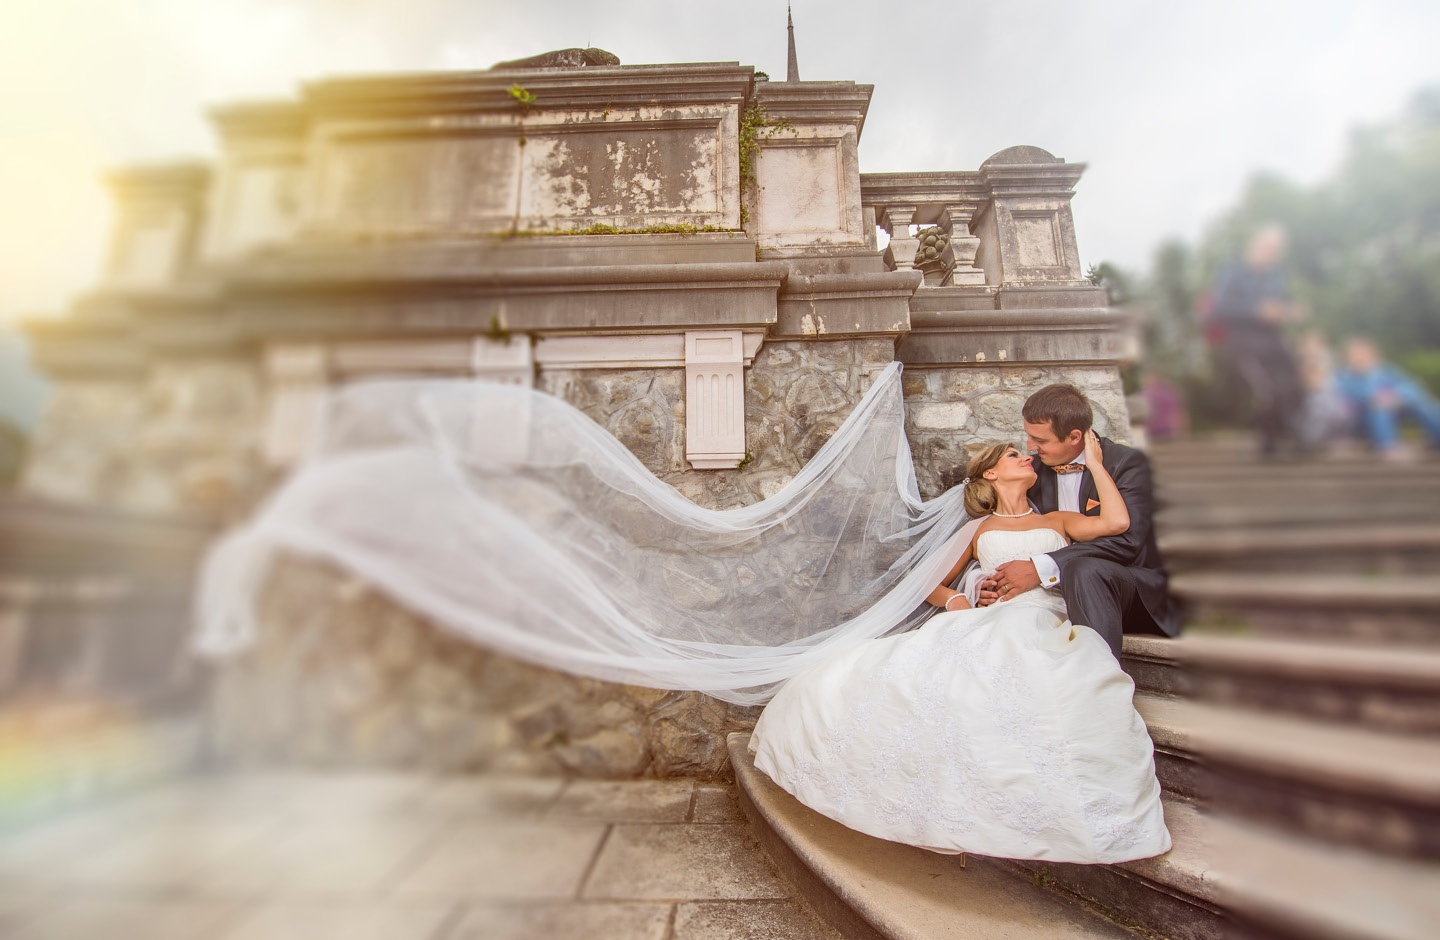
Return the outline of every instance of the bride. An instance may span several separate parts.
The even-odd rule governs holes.
[[[1039,587],[975,610],[963,595],[948,587],[974,554],[987,573],[1008,561],[1054,550],[1069,543],[1122,533],[1130,525],[1126,507],[1102,460],[1094,431],[1087,433],[1086,454],[1102,503],[1098,518],[1065,511],[1039,515],[1027,506],[1026,491],[1036,479],[1030,458],[1011,445],[995,444],[972,459],[963,485],[966,512],[983,521],[948,573],[926,599],[944,610],[914,632],[856,642],[784,683],[762,714],[751,740],[756,765],[802,803],[860,832],[937,851],[1063,862],[1110,863],[1158,855],[1170,849],[1146,726],[1132,705],[1133,685],[1099,634],[1066,621],[1064,599]]]

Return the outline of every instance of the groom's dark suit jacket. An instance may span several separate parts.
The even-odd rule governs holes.
[[[1062,584],[1066,581],[1068,565],[1078,558],[1090,557],[1113,561],[1127,569],[1121,576],[1132,582],[1155,628],[1170,636],[1178,635],[1181,620],[1177,606],[1168,594],[1167,579],[1153,530],[1154,496],[1149,461],[1142,452],[1101,437],[1103,461],[1125,501],[1130,518],[1130,526],[1124,534],[1071,544],[1050,554],[1060,568]],[[1040,513],[1058,510],[1058,478],[1055,471],[1036,460],[1034,464],[1038,479],[1027,494]],[[1079,506],[1086,515],[1099,515],[1099,506],[1085,508],[1099,497],[1092,474],[1087,468],[1083,473],[1079,494]],[[1131,622],[1127,616],[1125,632],[1144,632],[1149,625]]]

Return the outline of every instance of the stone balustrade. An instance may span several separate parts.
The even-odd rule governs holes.
[[[999,151],[974,171],[861,174],[862,205],[891,237],[884,257],[891,270],[913,269],[919,242],[910,227],[936,225],[950,237],[950,253],[944,277],[927,277],[927,284],[938,286],[1005,286],[1059,282],[1079,284],[1082,280],[1070,203],[1074,185],[1084,170],[1084,164],[1069,164],[1037,147],[1021,146]]]

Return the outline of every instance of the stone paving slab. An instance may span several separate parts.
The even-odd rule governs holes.
[[[674,900],[697,899],[772,899],[789,897],[793,890],[773,869],[747,824],[725,823],[721,824],[663,825],[615,825],[585,889],[584,897],[591,899],[641,898]]]
[[[261,895],[288,898],[326,897],[368,899],[394,879],[423,850],[440,838],[445,822],[426,818],[407,820],[383,816],[345,824],[329,819],[289,828],[271,838],[258,841],[197,870],[189,882],[195,893],[207,896]]]
[[[697,823],[742,822],[744,818],[734,785],[698,784],[695,791],[692,820]]]
[[[667,940],[673,905],[664,903],[602,902],[572,902],[552,905],[488,905],[472,907],[453,931],[446,935],[445,940],[598,940],[605,937],[620,940]]]
[[[565,817],[616,822],[686,822],[690,811],[694,787],[691,780],[660,780],[612,781],[576,780],[568,785],[551,810],[549,818]]]
[[[412,940],[437,936],[446,922],[455,915],[451,905],[388,906],[374,903],[348,905],[274,904],[265,906],[244,917],[234,928],[223,933],[220,940]]]
[[[185,889],[194,887],[202,872],[228,855],[282,836],[284,831],[272,822],[257,826],[242,817],[229,820],[200,823],[167,821],[150,827],[136,826],[80,851],[62,865],[48,867],[43,874],[48,881],[101,889]]]
[[[22,920],[0,936],[10,940],[84,940],[90,938],[133,938],[137,940],[195,940],[221,936],[242,914],[242,909],[231,903],[185,900],[125,898],[71,901]]]
[[[671,940],[738,940],[742,938],[789,940],[832,940],[835,936],[834,929],[820,919],[807,907],[793,900],[776,901],[683,903],[678,905]]]
[[[457,827],[447,834],[396,888],[395,897],[413,899],[570,899],[576,895],[592,860],[605,835],[605,826],[593,823],[506,822],[497,820]]]
[[[0,834],[0,940],[90,940],[103,937],[151,940],[566,940],[841,940],[777,872],[742,817],[733,785],[677,780],[597,781],[518,776],[363,773],[248,773],[194,778],[114,798],[103,804]]]
[[[417,800],[410,811],[421,815],[457,819],[510,818],[539,818],[549,811],[566,787],[566,782],[563,778],[516,776],[480,776],[453,777],[437,784]]]

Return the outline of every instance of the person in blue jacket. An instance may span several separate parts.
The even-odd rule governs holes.
[[[1419,423],[1433,449],[1440,449],[1440,405],[1422,384],[1395,366],[1384,362],[1374,342],[1364,337],[1353,337],[1347,342],[1344,367],[1336,373],[1335,384],[1355,419],[1357,428],[1377,451],[1388,457],[1404,456],[1405,452],[1400,443],[1400,427],[1402,419],[1413,418]]]

